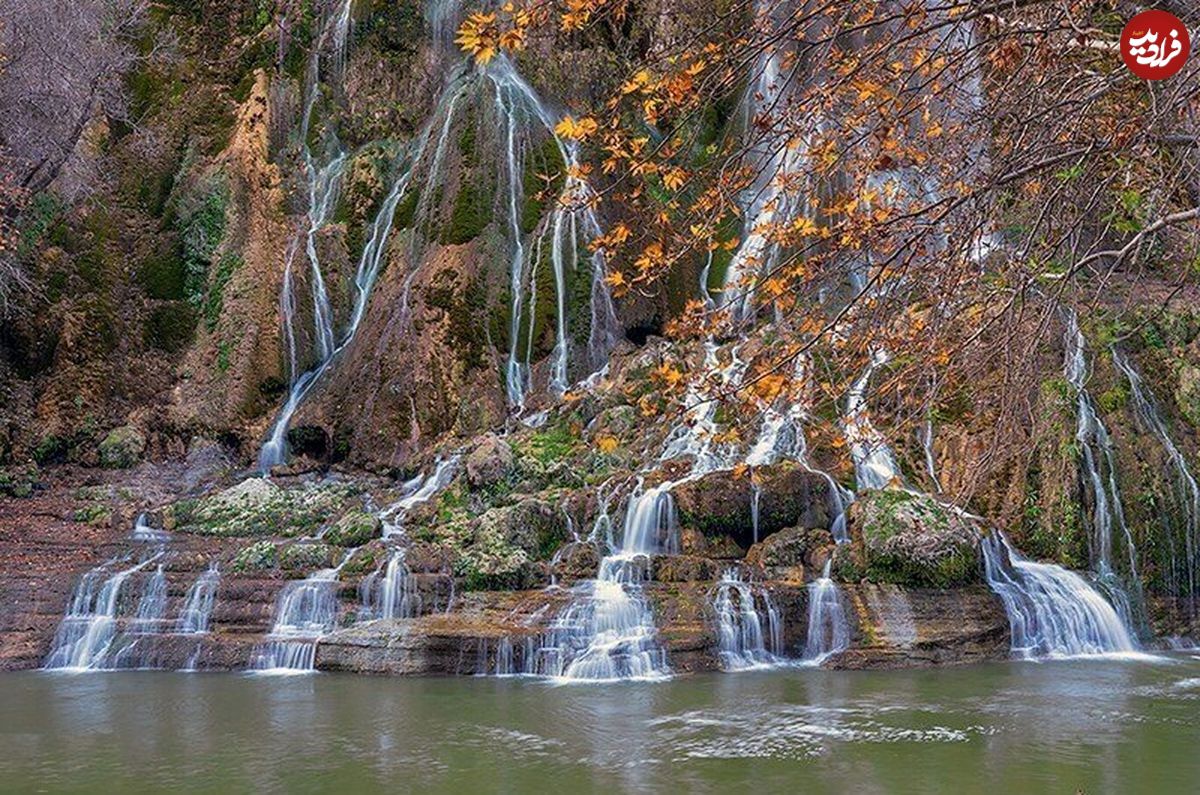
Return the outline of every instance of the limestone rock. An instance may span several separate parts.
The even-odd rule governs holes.
[[[111,469],[128,469],[139,463],[146,448],[146,439],[140,430],[132,426],[122,426],[111,431],[101,442],[99,446],[99,455],[101,466]]]
[[[484,436],[479,443],[469,454],[466,459],[466,471],[469,484],[474,488],[480,489],[489,487],[503,480],[512,472],[514,461],[512,449],[508,443],[496,435],[489,433]]]
[[[850,527],[862,573],[870,580],[914,587],[947,588],[979,581],[980,569],[978,531],[962,516],[928,496],[901,491],[877,491],[861,495],[850,508]]]

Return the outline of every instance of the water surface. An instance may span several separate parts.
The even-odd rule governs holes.
[[[1195,792],[1200,775],[1200,657],[1183,654],[1157,661],[1105,660],[1020,663],[909,672],[834,672],[798,669],[686,677],[656,684],[560,685],[525,679],[393,679],[327,675],[291,677],[169,673],[11,674],[0,676],[0,790],[18,792],[286,791],[585,792],[729,792],[1069,793]]]

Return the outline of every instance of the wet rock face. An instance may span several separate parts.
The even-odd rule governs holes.
[[[672,490],[682,526],[700,531],[711,540],[715,537],[727,537],[743,549],[749,548],[755,541],[754,528],[755,481],[757,482],[758,536],[760,540],[785,528],[797,526],[827,528],[831,525],[829,485],[824,478],[792,464],[759,468],[753,474],[754,482],[749,471],[743,477],[734,477],[728,472],[715,472],[698,479],[681,483]]]
[[[126,469],[134,466],[139,463],[146,448],[146,439],[140,430],[132,426],[124,426],[113,430],[102,440],[99,446],[99,458],[101,466],[111,469]]]
[[[494,485],[506,478],[512,473],[514,460],[512,450],[508,443],[494,434],[489,433],[484,436],[476,447],[471,451],[466,460],[466,471],[469,484],[475,489],[484,489]]]
[[[878,491],[861,495],[851,507],[849,513],[851,532],[855,544],[852,557],[859,574],[873,581],[916,587],[948,588],[979,582],[981,567],[978,543],[979,533],[965,518],[927,496],[901,491]],[[858,579],[849,572],[841,572],[846,579]]]
[[[551,565],[551,573],[556,578],[569,581],[574,581],[595,578],[601,561],[601,554],[594,544],[587,542],[572,542],[561,548],[555,555]]]
[[[792,582],[804,582],[806,570],[818,575],[834,544],[832,536],[826,529],[790,528],[771,535],[751,548],[746,557],[746,563],[764,571],[770,579],[776,579]]]

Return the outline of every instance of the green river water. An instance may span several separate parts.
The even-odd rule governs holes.
[[[1200,656],[1176,654],[1153,660],[1078,660],[900,672],[836,672],[802,669],[682,677],[662,682],[563,686],[529,679],[389,679],[331,675],[281,677],[183,673],[6,674],[0,678],[0,792],[561,792],[1023,793],[1184,793],[1200,791]]]

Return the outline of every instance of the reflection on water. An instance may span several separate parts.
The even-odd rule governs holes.
[[[323,675],[298,678],[163,673],[11,674],[0,677],[0,789],[7,791],[320,791],[388,788],[403,791],[544,791],[558,781],[580,791],[726,791],[733,787],[812,792],[1192,792],[1200,771],[1195,749],[1200,741],[1200,658],[1182,655],[1157,661],[1076,661],[1042,664],[1021,663],[920,672],[839,672],[799,669],[679,678],[666,683],[563,687],[528,680],[444,679],[402,680]]]

